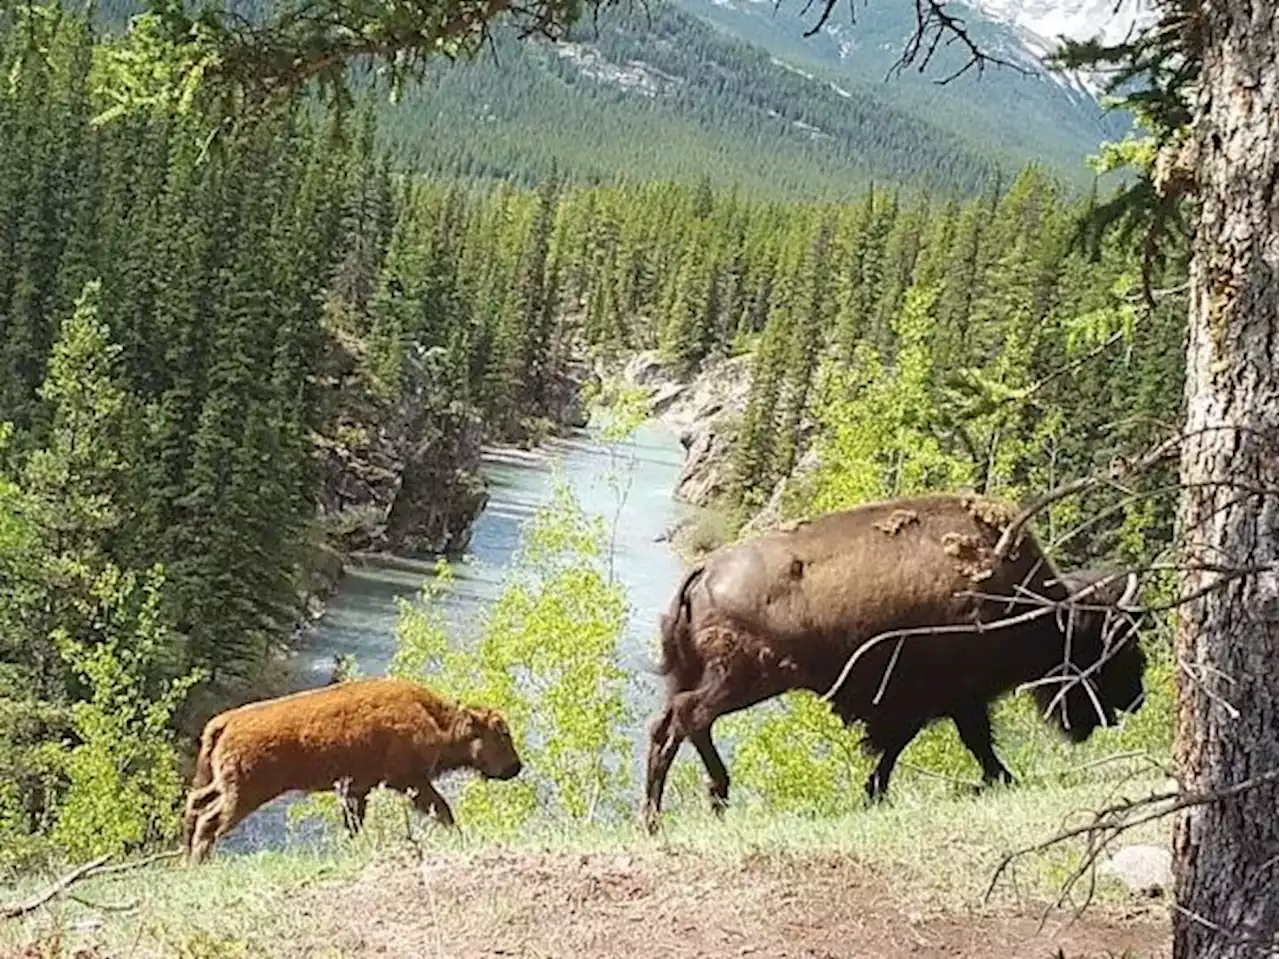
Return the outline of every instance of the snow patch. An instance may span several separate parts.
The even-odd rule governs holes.
[[[769,58],[773,64],[805,78],[811,80],[815,79],[814,75],[775,57]]]
[[[831,135],[822,130],[818,127],[800,120],[794,120],[791,125],[798,130],[808,135],[810,139],[834,139]]]
[[[1039,61],[1059,48],[1063,37],[1079,41],[1098,39],[1107,44],[1119,43],[1154,24],[1159,16],[1152,0],[1011,0],[962,0],[991,20],[1009,28],[1015,35],[1025,51],[1035,58],[1038,70],[1067,92],[1096,98],[1102,91],[1105,77],[1086,71],[1061,72],[1048,69]]]

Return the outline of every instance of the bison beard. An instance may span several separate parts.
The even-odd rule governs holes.
[[[184,822],[189,861],[200,862],[212,849],[217,840],[257,808],[288,791],[341,791],[347,828],[354,833],[362,827],[368,793],[379,784],[412,795],[414,805],[446,825],[454,824],[450,808],[430,780],[453,769],[474,768],[487,778],[510,779],[521,772],[521,763],[502,715],[491,709],[451,704],[419,684],[391,679],[371,679],[347,682],[239,707],[214,716],[204,727],[194,780],[188,798]]]
[[[686,575],[662,620],[662,671],[668,684],[664,706],[650,722],[644,821],[654,831],[668,770],[683,740],[692,741],[707,770],[712,807],[719,813],[728,801],[729,776],[710,735],[714,720],[797,688],[825,694],[845,725],[863,721],[869,750],[881,757],[865,788],[871,801],[883,797],[899,754],[928,723],[950,716],[963,742],[982,767],[984,782],[1013,780],[993,750],[988,707],[997,696],[1028,683],[1043,711],[1075,742],[1083,742],[1098,725],[1114,725],[1117,711],[1134,711],[1142,705],[1144,658],[1136,638],[1137,619],[1116,612],[1127,609],[1137,583],[1091,570],[1059,575],[1029,532],[1001,559],[994,549],[1015,512],[1004,504],[975,497],[940,495],[896,500],[831,514],[718,551]],[[882,641],[897,630],[897,641]]]

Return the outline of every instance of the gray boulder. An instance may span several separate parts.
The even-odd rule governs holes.
[[[1172,888],[1173,878],[1171,854],[1167,849],[1148,845],[1132,845],[1124,847],[1099,865],[1099,873],[1112,876],[1124,884],[1134,895],[1151,897],[1160,896]]]

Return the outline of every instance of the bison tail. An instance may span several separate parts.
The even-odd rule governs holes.
[[[195,791],[209,785],[213,781],[212,760],[212,753],[226,725],[225,720],[216,717],[208,723],[203,731],[193,779],[191,785],[191,790]]]
[[[680,677],[689,673],[694,664],[690,660],[693,652],[691,644],[691,609],[688,594],[693,582],[704,570],[699,564],[684,577],[669,609],[661,618],[661,659],[655,670],[659,675]]]

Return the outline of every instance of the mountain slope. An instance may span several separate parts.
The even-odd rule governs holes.
[[[1102,139],[1115,136],[1092,97],[1063,78],[989,74],[978,83],[966,76],[943,88],[911,72],[882,83],[912,25],[909,0],[839,0],[857,5],[857,26],[834,18],[815,39],[802,37],[814,16],[800,17],[803,2],[786,2],[776,14],[771,0],[662,0],[646,4],[623,4],[573,28],[566,43],[518,42],[511,31],[498,29],[492,57],[434,65],[426,85],[407,91],[402,103],[382,105],[381,134],[394,145],[402,162],[424,171],[535,182],[554,169],[573,180],[701,180],[779,199],[843,199],[874,182],[974,193],[1032,161],[1043,163],[1061,178],[1082,187],[1092,179],[1081,161]],[[1009,26],[984,20],[976,30],[981,42],[1034,68],[1037,60]],[[136,0],[102,0],[98,11],[114,26],[136,9]],[[224,0],[250,14],[271,0]],[[1034,0],[981,0],[1009,8]]]
[[[807,77],[667,4],[651,4],[648,11],[602,13],[598,26],[579,25],[565,43],[517,42],[508,35],[499,35],[494,55],[469,64],[440,65],[426,86],[408,93],[401,104],[386,108],[383,124],[405,159],[422,169],[532,181],[555,168],[575,179],[658,178],[691,181],[705,176],[721,186],[734,184],[755,194],[785,198],[844,198],[873,180],[972,192],[985,189],[1001,167],[1007,175],[1032,154],[1000,150],[890,103],[877,89],[851,91],[823,79]]]
[[[1091,0],[1076,2],[1074,14],[1049,0],[1032,9],[1032,0],[979,0],[989,13],[969,6],[964,20],[979,47],[1018,65],[1025,74],[1007,68],[989,69],[979,77],[974,70],[943,86],[935,82],[962,66],[965,58],[958,48],[942,49],[923,75],[913,68],[887,78],[914,28],[914,6],[906,0],[840,0],[828,23],[812,39],[802,36],[815,21],[817,5],[803,16],[804,3],[785,3],[776,8],[772,0],[675,0],[680,6],[729,34],[759,47],[793,68],[837,84],[855,94],[871,92],[891,106],[1021,160],[1042,160],[1079,183],[1088,180],[1083,162],[1101,140],[1118,137],[1129,127],[1126,117],[1104,114],[1084,78],[1049,72],[1038,58],[1057,44],[1044,34],[1060,26],[1079,31],[1080,24],[1101,14],[1085,7]]]

